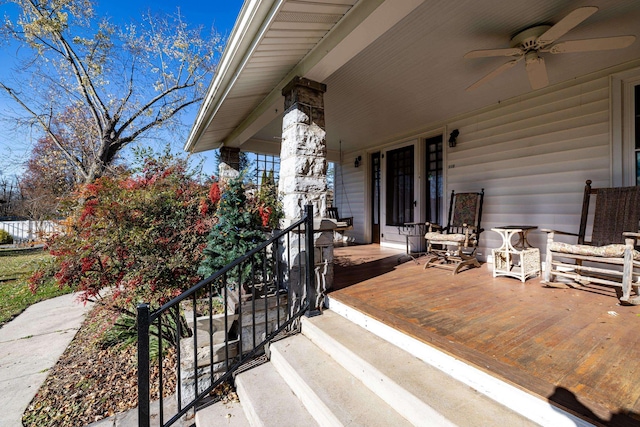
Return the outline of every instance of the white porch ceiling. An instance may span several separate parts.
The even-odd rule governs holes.
[[[560,41],[634,34],[638,38],[630,47],[619,50],[552,55],[545,54],[550,86],[540,91],[554,90],[552,86],[640,58],[640,2],[636,0],[483,0],[452,0],[406,1],[406,10],[397,10],[398,0],[329,0],[299,1],[289,0],[281,2],[243,68],[213,116],[198,137],[195,127],[192,133],[192,151],[201,151],[218,147],[222,142],[251,151],[276,152],[281,128],[282,99],[274,91],[296,67],[304,72],[302,76],[326,83],[325,110],[328,149],[335,150],[353,151],[389,142],[441,125],[448,119],[531,92],[523,62],[472,92],[465,92],[466,87],[510,59],[506,58],[463,59],[463,55],[470,50],[509,47],[510,38],[520,30],[538,24],[553,24],[579,6],[598,6],[599,11],[562,37]],[[345,24],[350,23],[351,39],[339,36],[348,42],[333,46],[334,53],[353,45],[353,55],[340,61],[340,55],[323,51],[319,58],[329,58],[337,64],[333,70],[319,59],[306,67],[299,67],[313,54],[318,55],[316,43],[324,43]],[[377,12],[392,22],[388,30],[372,19],[364,19],[379,4]],[[349,20],[359,7],[362,16]],[[367,32],[367,28],[376,28],[384,33]],[[363,12],[363,2],[368,2],[369,11]],[[383,11],[385,5],[396,12]]]

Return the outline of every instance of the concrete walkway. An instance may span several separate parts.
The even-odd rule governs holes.
[[[0,328],[0,409],[0,425],[4,427],[22,427],[21,418],[27,407],[48,375],[48,371],[54,366],[79,329],[90,306],[77,302],[77,294],[68,294],[32,305],[15,319]]]

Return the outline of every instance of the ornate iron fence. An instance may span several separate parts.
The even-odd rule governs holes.
[[[264,352],[268,343],[287,333],[299,330],[299,317],[304,314],[313,315],[318,313],[314,303],[317,299],[314,270],[313,211],[312,206],[306,206],[304,217],[257,247],[156,310],[152,311],[148,304],[139,304],[137,317],[138,339],[138,427],[150,427],[151,400],[157,400],[157,416],[160,426],[169,426],[211,398],[211,394],[217,386],[228,380],[240,367]],[[177,366],[177,373],[172,374],[173,366]],[[166,362],[173,357],[174,363]]]

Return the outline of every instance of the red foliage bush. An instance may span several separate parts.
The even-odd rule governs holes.
[[[159,159],[146,159],[141,173],[118,178],[103,177],[85,187],[73,197],[76,207],[68,220],[70,231],[53,237],[47,244],[56,261],[48,271],[37,271],[30,280],[33,289],[52,275],[61,286],[69,286],[80,292],[85,301],[100,299],[119,311],[132,313],[137,302],[148,302],[155,308],[190,287],[202,278],[196,273],[208,235],[215,221],[215,195],[220,198],[218,184],[206,185],[190,174],[185,160],[166,155]]]

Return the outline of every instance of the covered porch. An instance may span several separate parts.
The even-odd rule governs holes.
[[[423,270],[424,261],[397,263],[402,252],[374,245],[335,247],[334,273],[336,282],[328,298],[356,309],[377,320],[523,390],[542,398],[597,425],[637,425],[640,421],[640,388],[637,357],[640,352],[640,338],[637,332],[640,324],[640,308],[620,305],[614,289],[600,286],[584,286],[579,289],[556,289],[544,287],[538,277],[525,283],[509,278],[492,278],[491,263],[456,275],[434,268]]]
[[[280,185],[287,219],[294,219],[302,206],[311,203],[319,216],[326,215],[326,163],[335,162],[335,205],[343,217],[354,217],[353,228],[344,234],[350,242],[382,244],[336,248],[331,299],[346,304],[507,382],[600,424],[638,425],[640,388],[636,359],[640,345],[637,335],[640,308],[619,306],[613,290],[604,288],[550,290],[532,278],[524,284],[515,279],[493,278],[487,264],[455,276],[409,262],[398,265],[399,251],[388,249],[406,247],[400,227],[410,223],[445,222],[449,193],[485,191],[482,226],[486,231],[506,224],[525,224],[541,228],[577,231],[586,179],[596,187],[637,185],[640,173],[633,159],[640,158],[636,115],[640,89],[639,3],[627,0],[460,1],[388,0],[293,1],[247,0],[184,148],[193,153],[219,148],[280,155],[282,163]],[[555,56],[544,49],[515,50],[519,58],[474,57],[473,52],[495,49],[507,54],[529,28],[551,25],[554,40],[587,47],[586,51]],[[498,234],[486,232],[479,241],[478,255],[483,262],[500,243]],[[633,42],[626,47],[591,51],[591,40],[620,37]],[[540,64],[547,60],[549,86],[533,82],[525,64]],[[540,232],[529,240],[545,254],[546,241]]]

